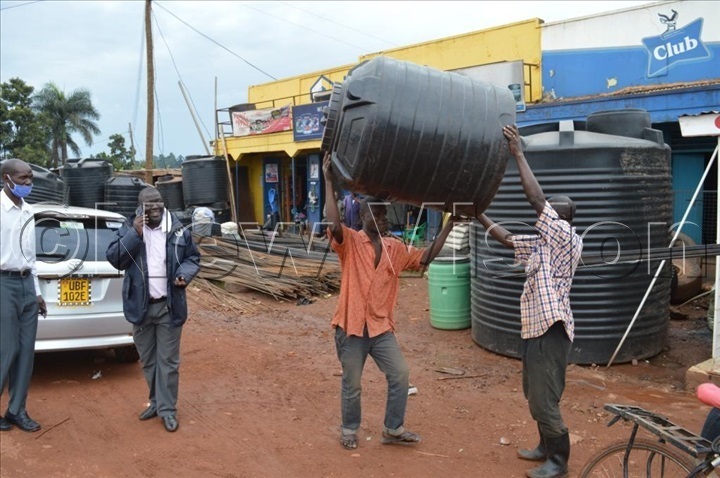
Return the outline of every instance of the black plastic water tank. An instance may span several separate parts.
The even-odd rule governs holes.
[[[106,181],[112,176],[113,168],[111,163],[100,159],[90,158],[87,158],[72,162],[68,161],[63,167],[59,168],[60,176],[66,181],[68,189],[68,203],[72,206],[78,206],[91,208],[95,208],[97,204],[104,201],[104,191]]]
[[[536,134],[525,138],[525,154],[546,196],[567,195],[576,202],[577,212],[573,223],[584,242],[583,259],[575,276],[571,293],[571,301],[575,322],[575,339],[569,360],[579,364],[607,363],[621,340],[659,265],[659,261],[628,263],[590,267],[590,262],[611,262],[619,249],[623,253],[669,246],[671,236],[668,231],[672,221],[672,195],[670,175],[670,148],[663,143],[661,131],[649,130],[643,134],[654,141],[580,131],[561,131]],[[475,222],[471,228],[472,275],[471,292],[473,340],[485,348],[504,355],[521,357],[520,300],[525,278],[523,267],[513,266],[513,251],[486,237],[485,228]],[[669,314],[671,272],[668,266],[657,281],[616,359],[617,363],[654,356],[662,350]],[[486,214],[497,223],[504,222],[506,229],[515,234],[532,234],[537,217],[527,200],[521,186],[516,162],[511,160],[499,190]],[[640,259],[639,254],[633,254],[628,259]]]
[[[128,218],[134,214],[138,205],[138,196],[141,190],[149,186],[147,183],[139,178],[131,176],[118,176],[109,179],[105,185],[105,203],[101,208],[121,214]]]
[[[501,181],[509,154],[501,127],[515,122],[515,101],[509,89],[474,80],[465,76],[386,57],[377,57],[353,68],[342,85],[335,85],[325,117],[326,125],[322,142],[325,149],[331,151],[334,170],[340,183],[346,189],[409,204],[435,203],[435,208],[452,210],[453,203],[473,203],[461,209],[470,212],[482,212],[491,201]]]
[[[542,123],[519,127],[520,136],[528,136],[540,133],[548,132],[559,131],[560,122],[545,122],[547,123]],[[573,120],[573,129],[576,131],[586,130],[586,121],[582,120]]]
[[[188,156],[181,166],[182,172],[182,183],[185,206],[199,206],[228,201],[227,180],[227,172],[226,163],[224,157],[206,156]]]
[[[171,211],[179,211],[184,209],[183,188],[183,183],[182,178],[175,178],[171,176],[169,178],[156,182],[155,186],[158,190],[163,198],[166,208]]]
[[[650,115],[646,110],[640,109],[627,108],[622,110],[610,110],[597,112],[589,115],[587,119],[586,130],[592,132],[629,137],[640,139],[645,139],[645,130],[651,128],[651,120]]]
[[[32,163],[28,163],[33,172],[33,188],[30,195],[25,199],[29,204],[43,203],[66,204],[67,186],[64,180],[60,176],[41,166]],[[0,176],[0,189],[5,186],[1,176]],[[2,159],[0,166],[6,161]]]

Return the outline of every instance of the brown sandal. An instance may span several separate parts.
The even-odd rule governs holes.
[[[356,449],[358,445],[357,436],[356,434],[342,434],[340,441],[341,445],[346,449],[351,450]]]
[[[418,434],[408,431],[406,431],[399,435],[392,435],[386,432],[383,432],[381,443],[384,444],[413,445],[418,444],[421,440],[421,438]]]

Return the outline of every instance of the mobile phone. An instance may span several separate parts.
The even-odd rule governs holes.
[[[145,212],[145,208],[144,204],[141,204],[140,206],[139,204],[135,212],[136,216],[144,216],[145,220],[147,221],[148,218],[146,213]]]

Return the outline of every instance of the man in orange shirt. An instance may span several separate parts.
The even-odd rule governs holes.
[[[422,249],[407,246],[398,239],[384,236],[387,231],[386,207],[380,199],[366,198],[361,201],[360,213],[362,229],[358,232],[342,224],[336,200],[327,193],[326,205],[328,232],[332,246],[339,256],[341,268],[341,290],[337,309],[332,320],[338,357],[343,368],[341,405],[342,421],[341,445],[347,449],[357,449],[357,432],[361,423],[361,375],[366,358],[369,354],[387,378],[388,392],[382,438],[382,444],[414,444],[420,441],[420,436],[404,428],[404,417],[408,397],[409,369],[394,335],[393,308],[397,298],[400,273],[405,270],[421,270],[438,255],[457,218],[451,218],[430,247]],[[332,164],[327,152],[322,163],[327,191],[333,191]]]

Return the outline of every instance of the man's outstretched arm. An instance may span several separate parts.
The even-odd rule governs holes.
[[[509,248],[514,248],[514,243],[511,238],[512,234],[504,228],[494,222],[490,219],[483,213],[479,216],[477,218],[485,228],[486,230],[492,237],[505,246]]]
[[[528,200],[537,213],[538,217],[542,214],[546,200],[542,189],[530,167],[526,159],[522,150],[519,131],[516,125],[511,125],[503,127],[503,133],[508,142],[511,153],[516,159],[523,189]]]

